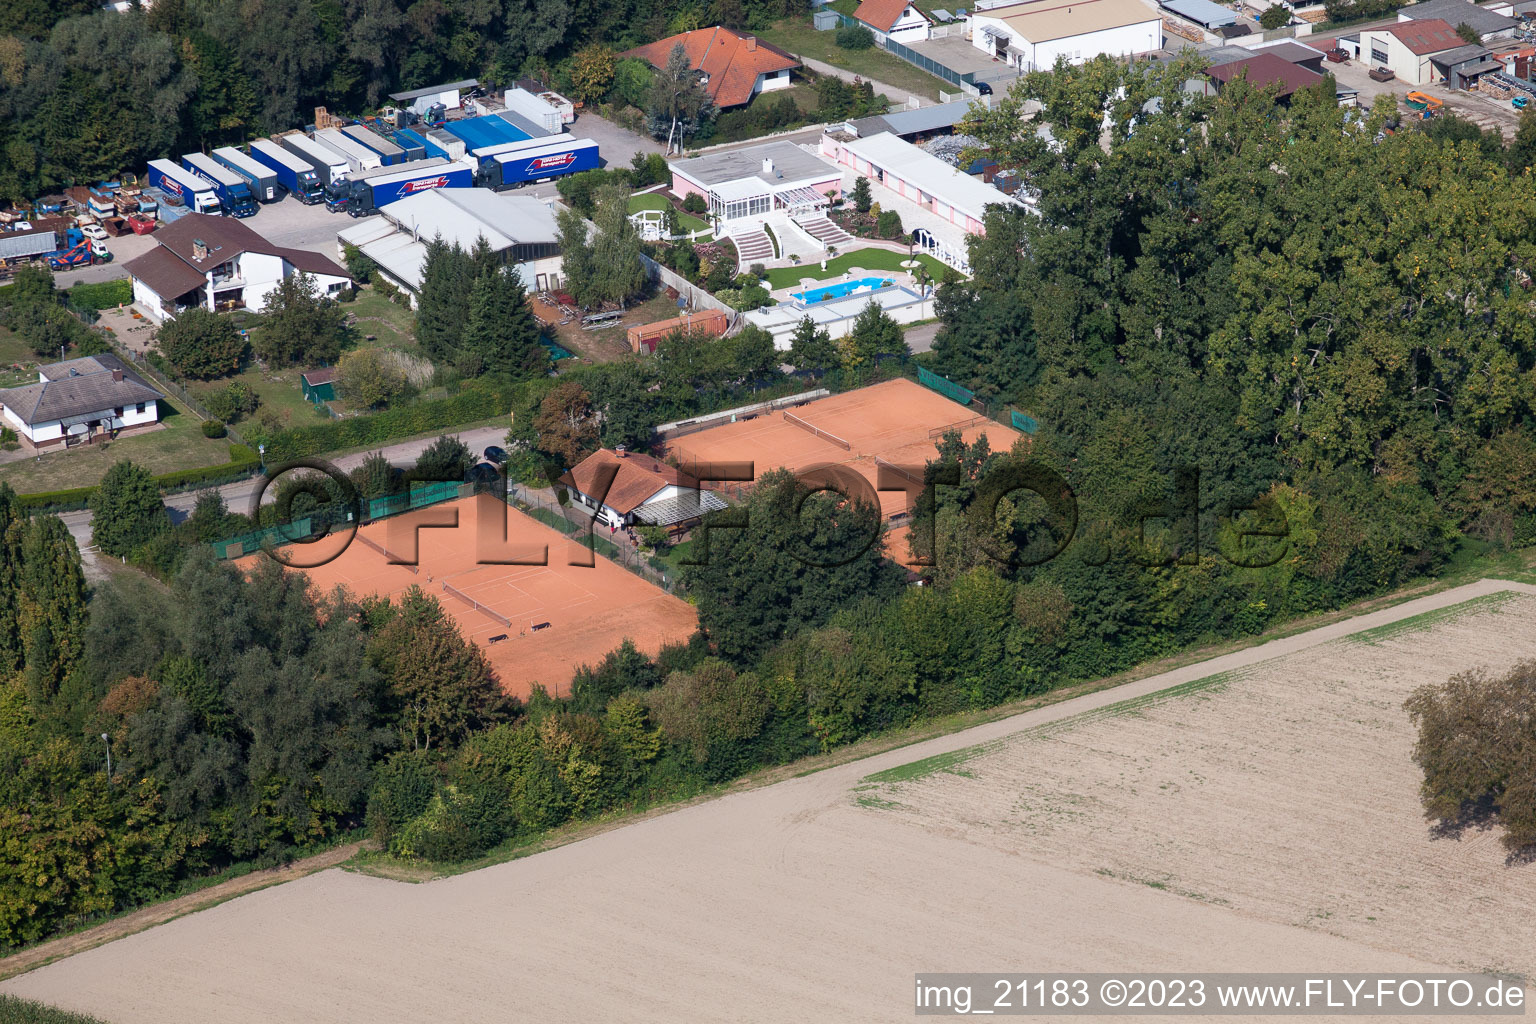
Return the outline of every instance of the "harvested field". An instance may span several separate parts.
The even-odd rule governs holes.
[[[977,410],[963,406],[907,379],[897,379],[828,397],[782,412],[768,413],[672,439],[665,450],[683,463],[753,461],[756,476],[780,467],[796,471],[819,465],[845,465],[859,473],[874,493],[879,484],[877,459],[905,468],[918,478],[912,493],[902,490],[881,491],[877,494],[882,513],[888,518],[911,510],[925,464],[935,457],[940,432],[954,426],[969,444],[985,434],[992,449],[1006,451],[1022,436],[1015,430],[979,416]],[[906,487],[907,481],[896,475],[892,479]]]
[[[370,594],[396,596],[415,584],[439,599],[468,639],[481,646],[507,693],[526,699],[536,681],[551,693],[568,695],[573,672],[583,663],[595,664],[627,637],[653,657],[664,644],[685,641],[696,629],[697,617],[692,606],[488,494],[430,507],[362,527],[358,540],[341,549],[345,534],[286,551],[322,592],[340,585],[359,596]],[[547,560],[547,564],[480,564],[496,557],[526,561]],[[239,563],[247,567],[266,554],[253,554]],[[428,523],[455,523],[454,528],[428,528]],[[504,535],[496,517],[507,516]],[[391,564],[391,557],[418,565]]]
[[[1474,663],[1496,668],[1527,649],[1536,587],[1485,581],[771,786],[700,803],[521,860],[416,886],[332,870],[232,901],[6,981],[0,989],[123,1024],[439,1021],[908,1021],[913,973],[951,970],[1108,971],[1419,971],[1530,962],[1532,869],[1504,870],[1497,846],[1482,836],[1431,842],[1417,808],[1400,693]],[[1347,641],[1342,638],[1508,589],[1519,597]],[[923,759],[946,755],[947,772]],[[1143,700],[1178,685],[1182,694]]]
[[[943,763],[907,769],[910,779],[874,785],[862,795],[866,803],[908,824],[1078,871],[1150,886],[1232,911],[1462,968],[1536,978],[1536,865],[1509,866],[1496,831],[1470,831],[1459,839],[1436,838],[1421,816],[1417,793],[1421,775],[1410,758],[1415,735],[1402,704],[1412,690],[1476,666],[1497,673],[1536,655],[1536,598],[1499,594],[1427,620],[1360,635],[1240,671],[1212,675],[1177,689],[1033,729]]]

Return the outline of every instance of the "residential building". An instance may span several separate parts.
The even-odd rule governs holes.
[[[429,242],[439,237],[446,243],[471,251],[482,237],[504,263],[516,267],[526,288],[542,291],[557,286],[561,268],[556,217],[549,201],[529,196],[504,196],[485,188],[434,190],[391,203],[374,215],[338,232],[338,252],[352,244],[375,262],[388,280],[414,293],[421,287]]]
[[[613,528],[634,525],[651,525],[677,528],[697,519],[705,513],[726,508],[728,504],[713,492],[701,489],[699,481],[684,471],[646,454],[606,448],[600,449],[563,475],[559,480],[571,489],[577,502],[594,511],[599,522]]]
[[[1277,100],[1286,101],[1296,92],[1325,82],[1325,76],[1270,52],[1262,51],[1255,56],[1211,67],[1205,72],[1212,84],[1213,91],[1218,93],[1233,81],[1244,80],[1253,88],[1274,89]]]
[[[927,39],[932,22],[930,18],[906,0],[862,0],[852,17],[866,27],[881,41],[892,40],[903,44]]]
[[[717,26],[677,34],[621,53],[620,57],[643,59],[659,70],[664,68],[675,46],[681,44],[715,107],[723,109],[747,104],[759,93],[790,87],[791,71],[802,65],[794,56],[753,36]]]
[[[154,234],[155,248],[124,265],[131,281],[134,303],[159,323],[194,305],[217,311],[239,308],[260,312],[283,280],[300,271],[311,276],[322,294],[335,295],[352,284],[347,271],[331,260],[312,251],[275,246],[238,219],[190,213],[162,225]]]
[[[824,133],[821,142],[821,153],[827,159],[882,185],[907,201],[970,234],[982,234],[986,207],[993,205],[1025,205],[890,133],[881,133],[865,138],[848,138]]]
[[[759,230],[764,223],[785,218],[823,217],[828,204],[827,193],[841,190],[842,171],[789,142],[780,141],[677,161],[672,164],[672,190],[680,199],[696,193],[704,198],[722,236]]]
[[[971,18],[972,44],[1023,72],[1052,68],[1059,58],[1076,65],[1100,55],[1128,56],[1156,51],[1163,46],[1162,20],[1154,10],[1139,0],[1030,0],[1026,2],[975,11]]]
[[[94,443],[118,436],[123,432],[152,427],[158,422],[160,395],[113,354],[98,354],[39,366],[37,382],[0,391],[0,422],[14,430],[25,447],[39,449]]]
[[[1360,30],[1360,57],[1374,67],[1385,67],[1392,70],[1397,78],[1410,85],[1423,85],[1432,83],[1439,77],[1430,58],[1436,54],[1468,45],[1445,20],[1436,18],[1401,22],[1382,28]]]

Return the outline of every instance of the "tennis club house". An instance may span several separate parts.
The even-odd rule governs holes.
[[[526,288],[543,291],[558,287],[562,266],[555,213],[547,201],[533,197],[500,195],[488,188],[437,189],[396,201],[380,209],[377,214],[338,232],[338,254],[350,243],[374,261],[387,279],[415,294],[421,287],[428,243],[439,237],[449,246],[457,245],[470,252],[482,237],[506,264],[516,267]]]
[[[154,426],[159,420],[158,393],[114,355],[100,354],[40,366],[36,382],[0,391],[0,423],[14,430],[24,446],[33,450],[93,443],[115,437],[125,431]]]
[[[713,492],[701,489],[698,480],[679,469],[643,453],[629,452],[622,448],[600,449],[563,475],[560,481],[571,489],[577,502],[592,510],[601,524],[616,528],[632,525],[647,525],[680,528],[709,512],[727,508],[727,503]]]
[[[214,311],[242,308],[261,313],[269,297],[288,276],[301,272],[311,275],[322,295],[336,295],[352,283],[347,271],[325,256],[306,250],[276,246],[237,219],[189,213],[160,227],[153,236],[157,244],[152,250],[124,264],[131,281],[134,303],[157,322],[164,322],[187,308],[198,305]]]
[[[1060,57],[1075,65],[1101,55],[1124,57],[1156,51],[1162,47],[1162,20],[1156,11],[1139,0],[1032,0],[975,11],[971,17],[972,44],[1022,72],[1051,69]]]

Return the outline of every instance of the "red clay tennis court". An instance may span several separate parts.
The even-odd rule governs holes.
[[[350,545],[325,564],[304,570],[318,589],[326,592],[340,584],[356,595],[398,595],[414,584],[436,597],[454,617],[465,637],[482,647],[507,693],[526,698],[536,681],[552,693],[568,696],[573,672],[582,663],[594,664],[628,637],[645,653],[655,655],[663,644],[685,641],[697,626],[693,607],[488,494],[429,507],[362,527]],[[283,550],[302,563],[319,561],[342,545],[345,536]],[[486,556],[530,560],[547,548],[546,565],[479,564]],[[385,551],[405,559],[416,553],[418,566],[392,565]],[[457,516],[455,528],[413,528],[413,524],[448,521]],[[239,561],[242,568],[267,555],[257,553]],[[497,515],[508,517],[504,543]]]
[[[902,378],[839,394],[781,412],[771,412],[673,439],[666,447],[686,467],[692,462],[754,462],[756,476],[780,467],[796,471],[821,463],[848,465],[876,487],[879,461],[910,468],[919,481],[925,464],[936,455],[938,440],[947,428],[959,429],[968,444],[985,434],[993,450],[1009,450],[1022,435],[912,381]],[[882,513],[887,519],[908,513],[916,495],[901,491],[877,491]]]

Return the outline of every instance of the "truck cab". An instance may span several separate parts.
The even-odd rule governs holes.
[[[347,212],[352,195],[352,183],[343,177],[333,181],[325,187],[323,194],[325,205],[328,211],[334,213]]]
[[[224,211],[217,196],[211,189],[207,191],[196,193],[194,197],[194,212],[216,216],[222,215]]]
[[[316,172],[312,171],[307,171],[297,176],[301,188],[295,195],[301,204],[310,205],[324,202],[324,189]]]
[[[89,243],[89,251],[94,262],[99,263],[111,262],[113,255],[107,247],[104,240],[91,236]]]
[[[243,183],[239,185],[232,185],[227,187],[230,197],[230,214],[238,218],[253,216],[258,210],[258,204],[248,185]]]

